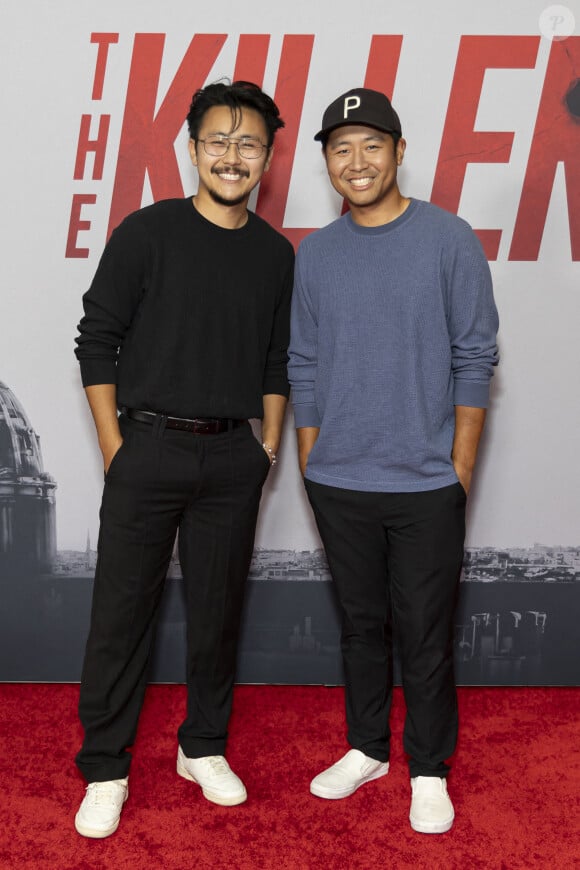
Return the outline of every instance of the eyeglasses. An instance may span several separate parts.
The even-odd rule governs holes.
[[[199,139],[195,140],[202,143],[205,151],[210,156],[221,157],[226,155],[231,144],[235,144],[240,156],[245,159],[254,159],[259,158],[268,147],[256,139],[242,137],[242,138],[233,137],[218,135],[213,135],[205,139]]]

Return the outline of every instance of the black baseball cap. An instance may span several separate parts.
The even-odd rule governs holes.
[[[369,126],[390,133],[396,133],[402,135],[401,124],[398,116],[393,108],[389,99],[383,93],[367,88],[354,88],[341,95],[328,106],[323,115],[321,130],[315,135],[314,139],[319,141],[326,138],[330,132],[338,127],[353,124],[359,124]]]

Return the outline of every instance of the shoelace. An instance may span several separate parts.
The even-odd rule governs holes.
[[[121,797],[118,792],[118,788],[111,783],[107,782],[97,782],[89,784],[87,788],[87,792],[89,799],[89,803],[94,806],[100,806],[115,804]]]
[[[227,774],[230,772],[227,764],[222,756],[209,756],[204,759],[205,764],[214,774],[219,775]]]

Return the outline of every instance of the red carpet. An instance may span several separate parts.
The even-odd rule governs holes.
[[[82,735],[76,717],[77,685],[0,685],[2,815],[0,831],[0,867],[5,868],[74,868],[78,870],[97,868],[230,868],[270,870],[349,870],[353,868],[427,868],[431,870],[545,868],[564,870],[580,866],[580,692],[576,689],[460,689],[461,736],[449,787],[456,807],[456,822],[451,832],[439,836],[415,834],[408,825],[409,783],[400,742],[404,711],[401,691],[397,691],[392,719],[394,742],[390,774],[342,801],[328,802],[309,795],[309,779],[345,751],[342,690],[313,687],[238,687],[227,757],[248,786],[249,802],[237,808],[220,808],[205,801],[198,788],[175,775],[176,731],[185,707],[184,686],[153,686],[149,690],[134,755],[129,796],[117,833],[105,841],[87,840],[76,835],[72,821],[85,787],[72,761]]]

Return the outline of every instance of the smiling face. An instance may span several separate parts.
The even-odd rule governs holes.
[[[334,188],[347,200],[354,220],[364,225],[379,225],[388,222],[398,215],[403,201],[397,183],[397,170],[403,159],[406,144],[404,139],[400,139],[395,146],[391,135],[373,128],[361,125],[347,125],[330,132],[324,152],[329,178]]]
[[[225,155],[218,157],[207,154],[202,141],[218,136],[233,136],[236,141],[247,139],[267,145],[268,135],[265,123],[259,112],[250,108],[242,108],[236,125],[233,121],[231,109],[227,106],[219,105],[210,108],[204,115],[199,132],[199,137],[196,141],[190,140],[189,149],[192,162],[197,168],[199,177],[199,185],[196,200],[199,207],[212,210],[221,207],[245,207],[252,191],[270,165],[273,149],[265,148],[259,157],[252,159],[242,158],[235,143],[231,143]]]

